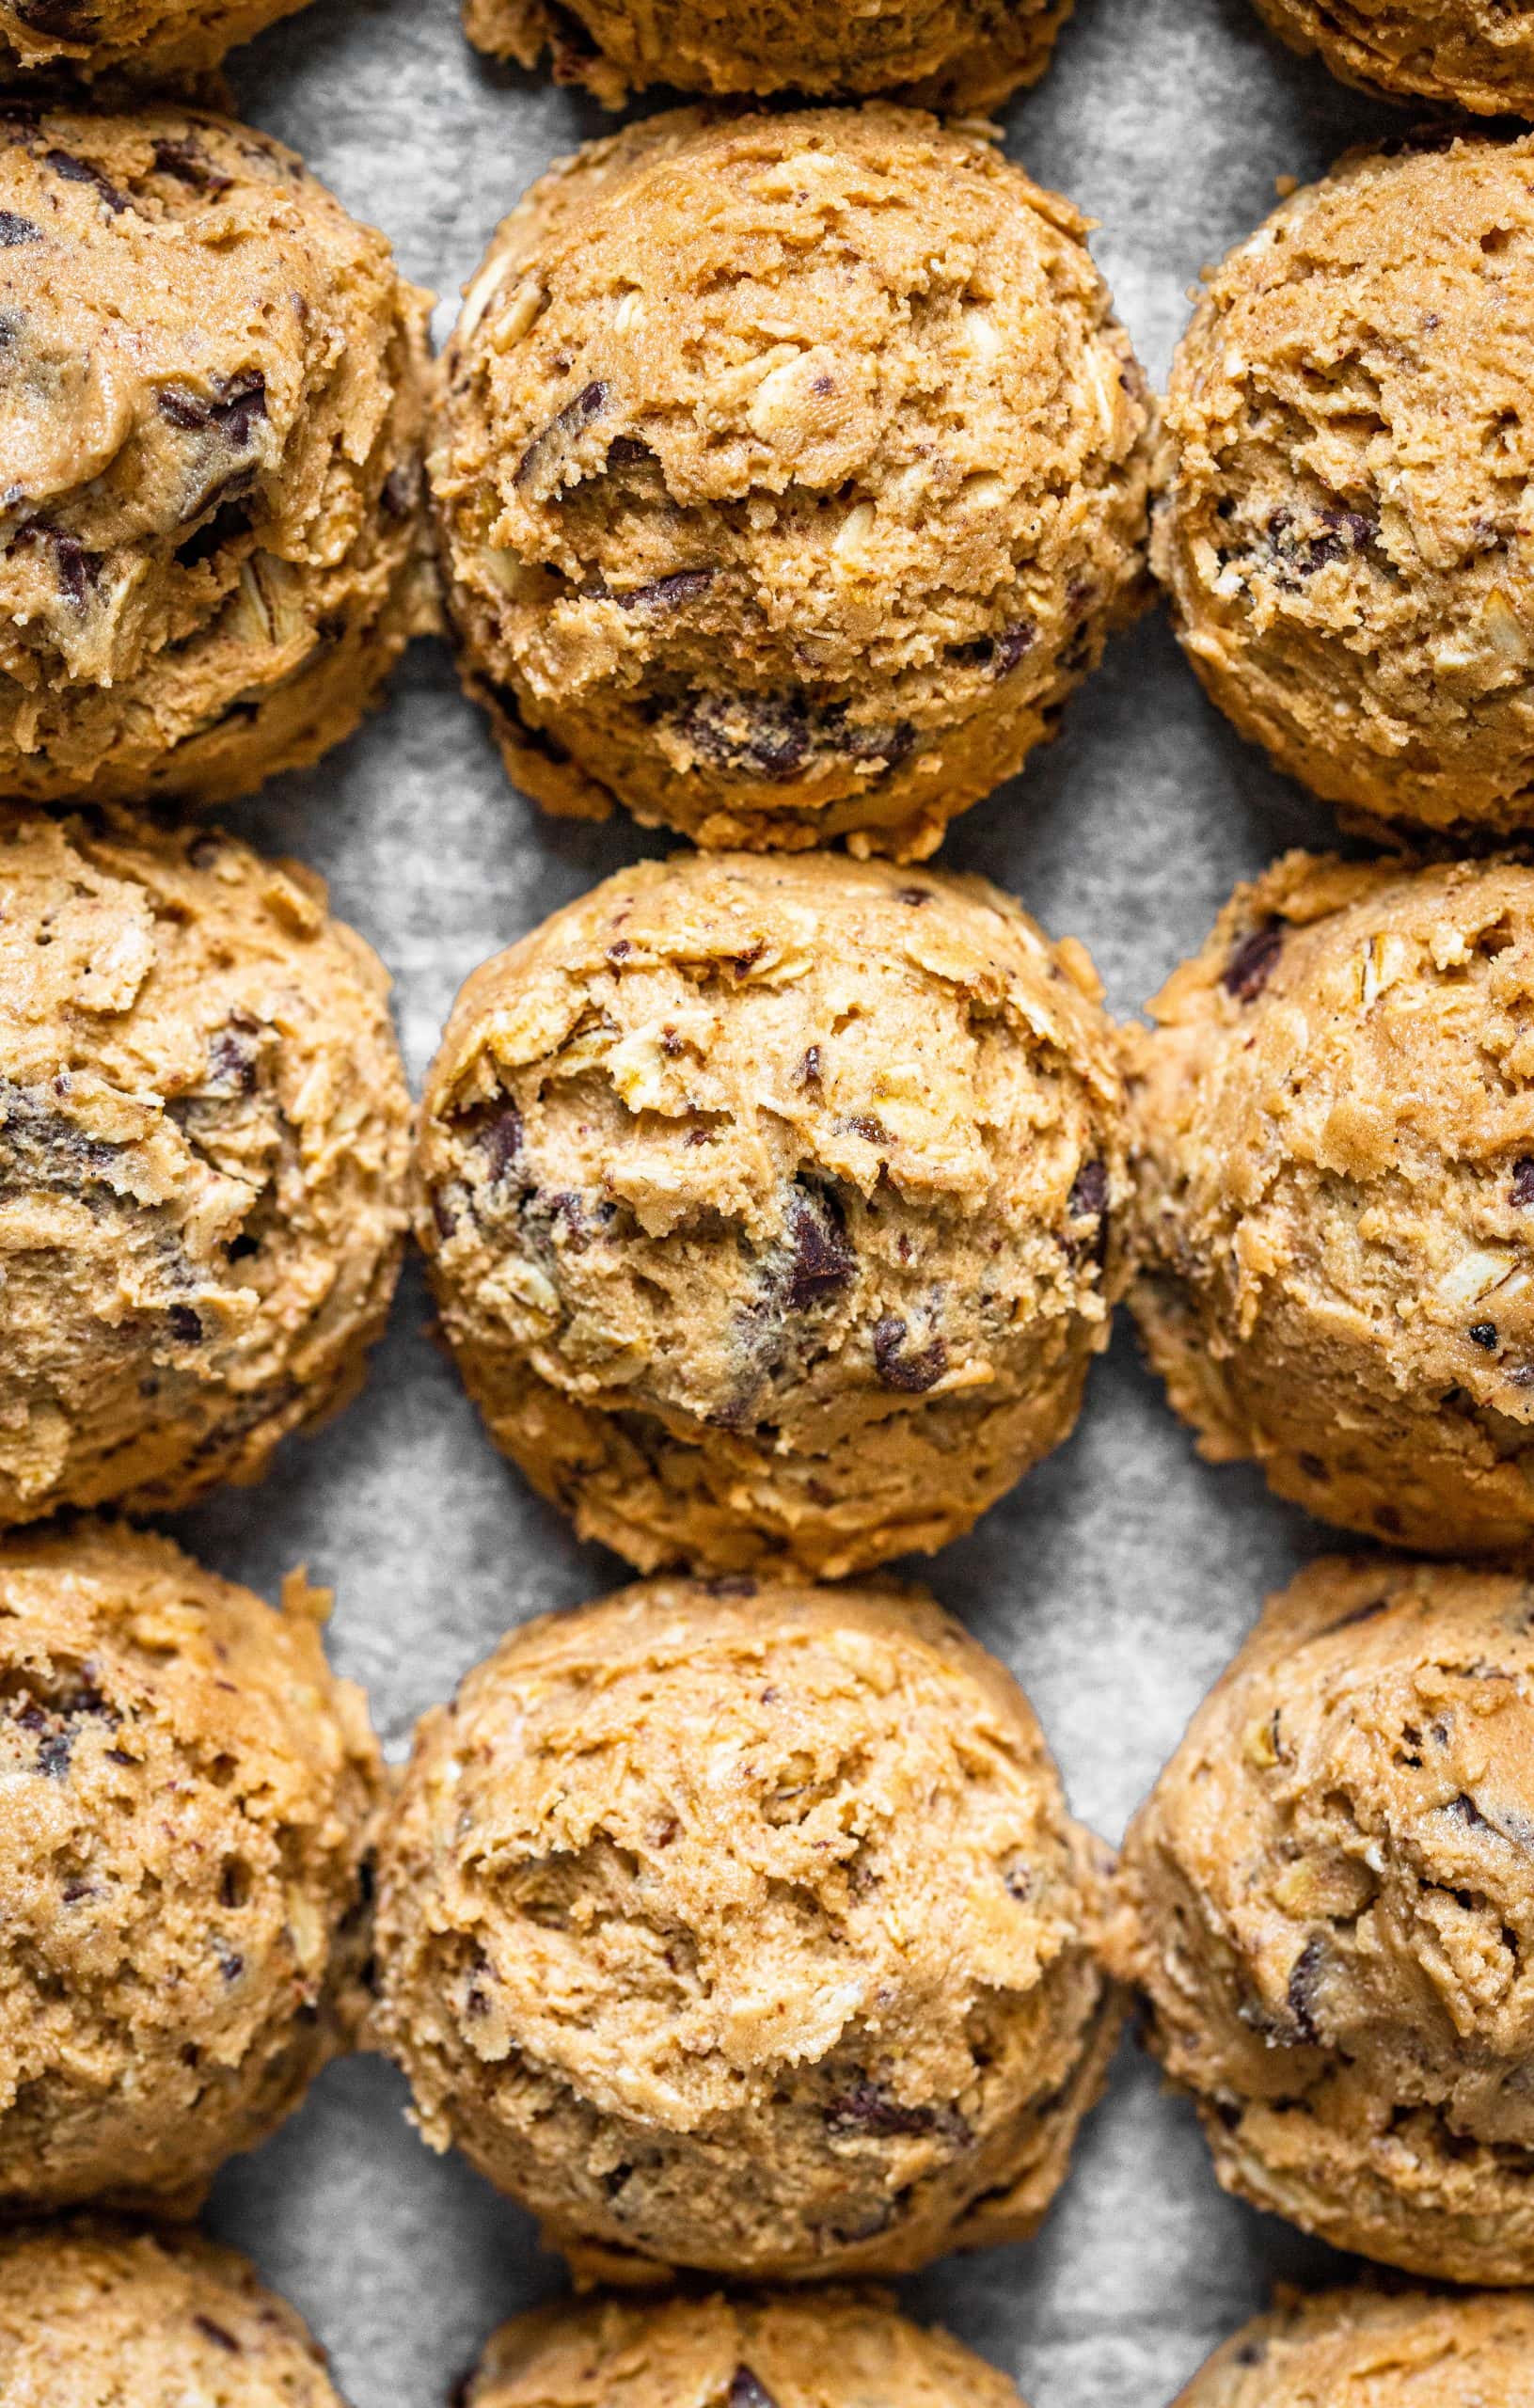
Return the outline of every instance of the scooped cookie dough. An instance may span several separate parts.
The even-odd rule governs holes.
[[[1526,2074],[1534,2036],[1534,1617],[1528,1582],[1510,1575],[1374,1558],[1321,1560],[1277,1598],[1199,1713],[1126,1839],[1113,1962],[1151,1999],[1153,2042],[1172,2077],[1195,2094],[1222,2183],[1340,2246],[1427,2275],[1510,2286],[1534,2280],[1534,2112]]]
[[[1526,1547],[1534,1529],[1534,1057],[1526,1023],[1534,989],[1534,869],[1509,862],[1412,869],[1291,855],[1233,898],[1201,953],[1178,970],[1153,1006],[1155,1029],[1127,1032],[1135,1178],[1133,1307],[1147,1351],[1209,1460],[1257,1459],[1273,1487],[1326,1520],[1436,1553]]]
[[[202,1570],[166,1540],[88,1522],[64,1534],[12,1536],[0,1543],[0,1869],[7,1909],[0,1940],[0,2207],[32,2210],[98,2198],[175,2213],[192,2211],[223,2159],[265,2136],[297,2102],[355,2015],[361,1857],[381,1779],[361,1692],[329,1674],[319,1636],[329,1597],[291,1575],[280,1612]],[[0,2272],[0,2397],[15,2408],[5,2372],[7,2273]]]
[[[164,84],[197,78],[216,68],[228,50],[304,4],[302,0],[0,0],[0,77],[15,84],[32,71],[86,82],[100,76]]]
[[[853,13],[823,0],[756,0],[749,10],[720,0],[466,0],[465,27],[478,47],[532,69],[550,51],[556,82],[585,85],[614,109],[623,105],[630,90],[657,83],[719,94],[770,93],[786,88],[821,95],[901,91],[904,97],[936,109],[975,110],[1001,104],[1019,87],[1036,82],[1046,69],[1072,0],[877,0]]]
[[[117,1498],[141,1511],[178,1508],[214,1481],[258,1478],[279,1438],[348,1399],[387,1315],[403,1243],[409,1101],[387,1012],[386,974],[363,941],[326,915],[324,885],[297,864],[268,862],[218,832],[160,832],[116,811],[63,819],[0,806],[0,1524]]]
[[[1004,2377],[941,2332],[922,2329],[894,2312],[880,2296],[829,2289],[812,2294],[672,2299],[657,2305],[609,2299],[547,2308],[514,2319],[495,2335],[463,2392],[462,2408],[587,2408],[597,2399],[615,2408],[865,2408],[873,2401],[899,2402],[899,2408],[1020,2408],[1018,2394]]]
[[[439,2149],[454,2140],[489,2178],[525,2199],[584,2273],[642,2280],[673,2264],[765,2278],[905,2271],[956,2247],[1031,2233],[1063,2178],[1075,2128],[1099,2088],[1120,2017],[1092,1956],[1103,1904],[1098,1844],[1067,1817],[1057,1777],[1030,1708],[1007,1674],[925,1598],[896,1591],[771,1589],[738,1580],[646,1585],[516,1631],[467,1680],[452,1706],[427,1715],[379,1844],[376,2036],[408,2072],[423,2133]]]
[[[356,224],[290,152],[264,135],[208,114],[162,108],[114,117],[21,104],[0,114],[0,792],[22,798],[225,798],[317,755],[353,730],[427,606],[419,472],[426,296],[401,282],[383,237]]]
[[[1350,154],[1326,180],[1297,194],[1212,273],[1174,363],[1153,554],[1191,661],[1215,703],[1286,769],[1364,822],[1461,834],[1534,822],[1534,539],[1524,502],[1534,464],[1534,140],[1443,135],[1428,145]]]
[[[1519,2408],[1527,2398],[1529,2367],[1534,2360],[1534,2307],[1526,2297],[1494,2293],[1462,2296],[1407,2292],[1386,2295],[1361,2288],[1288,2298],[1272,2313],[1252,2321],[1214,2355],[1181,2396],[1175,2408],[1332,2408],[1344,2400],[1359,2408]]]
[[[842,859],[679,855],[622,872],[475,973],[459,998],[427,1085],[419,1137],[419,1228],[448,1336],[497,1443],[592,1536],[647,1570],[680,1563],[726,1570],[786,1561],[829,1577],[954,1537],[1068,1432],[1123,1280],[1112,1217],[1126,1190],[1114,1038],[1085,952],[1071,940],[1052,949],[1020,908],[985,882]]]
[[[1415,97],[1485,115],[1534,116],[1534,33],[1526,12],[1493,0],[1256,0],[1263,17],[1289,45],[1303,54],[1318,53],[1332,71],[1350,83],[1400,96]]]
[[[878,104],[746,117],[673,112],[588,148],[537,184],[498,231],[451,343],[430,467],[467,689],[488,706],[511,776],[552,811],[601,816],[616,796],[646,825],[670,824],[707,847],[802,848],[837,836],[904,860],[931,853],[950,818],[1016,771],[1141,594],[1150,404],[1072,207],[1036,187],[986,138]]]

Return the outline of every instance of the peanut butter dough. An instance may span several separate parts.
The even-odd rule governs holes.
[[[1263,16],[1283,40],[1301,54],[1318,53],[1332,71],[1350,83],[1404,97],[1414,97],[1481,114],[1534,117],[1534,27],[1526,8],[1502,0],[1256,0]]]
[[[1526,500],[1534,470],[1534,139],[1446,135],[1348,155],[1324,181],[1298,193],[1211,273],[1173,368],[1153,554],[1193,665],[1216,704],[1285,768],[1365,824],[1465,833],[1534,823],[1534,530]]]
[[[1018,906],[981,881],[820,856],[677,855],[622,872],[473,974],[458,1001],[428,1081],[419,1136],[419,1229],[449,1338],[496,1441],[593,1536],[648,1570],[677,1563],[730,1570],[786,1560],[830,1577],[954,1537],[1069,1431],[1122,1278],[1111,1215],[1126,1190],[1113,1036],[1085,952],[1070,940],[1053,949]]]
[[[1006,2379],[941,2333],[915,2327],[878,2296],[828,2289],[812,2293],[744,2298],[678,2298],[655,2305],[608,2298],[574,2307],[561,2305],[516,2318],[496,2333],[465,2389],[460,2408],[1015,2408],[1021,2404]]]
[[[1526,2408],[1534,2356],[1534,2304],[1522,2296],[1492,2293],[1453,2296],[1409,2291],[1388,2295],[1359,2288],[1284,2299],[1272,2314],[1253,2320],[1214,2355],[1181,2396],[1175,2408]]]
[[[1428,2275],[1506,2286],[1534,2281],[1534,1589],[1512,1575],[1374,1558],[1321,1560],[1268,1605],[1258,1627],[1196,1716],[1125,1842],[1112,1961],[1150,1997],[1153,2043],[1173,2078],[1194,2091],[1223,2184],[1342,2247]]]
[[[489,707],[511,776],[552,811],[601,816],[616,796],[646,825],[669,824],[707,847],[802,848],[834,837],[907,860],[931,853],[950,818],[1015,772],[1141,594],[1150,404],[1073,208],[1034,185],[989,140],[884,104],[742,117],[683,111],[650,119],[561,163],[498,230],[451,342],[430,467],[467,688]]]
[[[1177,971],[1154,1004],[1155,1030],[1127,1032],[1135,1178],[1133,1307],[1147,1351],[1209,1460],[1257,1459],[1273,1489],[1327,1520],[1436,1553],[1526,1547],[1534,1536],[1534,868],[1510,862],[1410,868],[1291,855],[1234,896],[1201,953]]]
[[[1067,1816],[1056,1774],[1029,1705],[1004,1671],[924,1597],[896,1591],[768,1589],[739,1578],[704,1585],[660,1581],[515,1630],[445,1707],[427,1715],[379,1844],[376,2036],[409,2074],[422,2132],[439,2149],[454,2140],[486,2177],[530,2204],[584,2274],[641,2281],[675,2263],[763,2279],[905,2271],[957,2246],[1031,2233],[1063,2178],[1075,2128],[1099,2089],[1120,2019],[1093,1957],[1102,1903],[1099,1846]]]
[[[0,1540],[0,2208],[49,2208],[89,2199],[190,2213],[224,2158],[261,2140],[296,2104],[354,2012],[352,1937],[360,1927],[359,1864],[381,1773],[361,1692],[329,1674],[319,1636],[329,1598],[291,1576],[280,1612],[200,1569],[166,1540],[88,1521],[66,1532]],[[0,2399],[17,2408],[5,2356],[12,2275],[0,2266]]]
[[[62,819],[0,805],[0,1525],[116,1498],[146,1511],[178,1507],[216,1481],[258,1478],[280,1437],[348,1399],[386,1316],[403,1247],[409,1101],[387,1012],[386,974],[361,939],[327,916],[322,882],[295,864],[268,862],[216,832],[163,833],[113,810]]]
[[[184,83],[205,77],[219,64],[228,50],[304,4],[304,0],[0,0],[0,78],[17,85],[30,72],[46,72],[50,80],[89,81],[99,76],[140,82]]]
[[[426,296],[401,282],[383,237],[356,224],[292,153],[266,136],[212,115],[163,107],[119,116],[22,105],[0,111],[0,791],[20,798],[226,798],[320,753],[353,730],[426,607],[419,470]]]
[[[817,0],[466,0],[465,27],[480,48],[533,69],[549,50],[556,82],[585,85],[611,108],[622,107],[631,89],[659,83],[719,94],[770,93],[785,88],[821,95],[892,91],[937,109],[978,110],[999,104],[1044,73],[1072,0],[873,0],[854,9]]]

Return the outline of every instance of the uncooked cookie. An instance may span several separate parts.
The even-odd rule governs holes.
[[[1534,138],[1444,137],[1349,155],[1326,180],[1297,194],[1212,273],[1174,363],[1153,554],[1193,665],[1217,705],[1277,763],[1361,822],[1463,834],[1534,822],[1534,570],[1522,519],[1534,459]]]
[[[21,104],[0,110],[0,791],[19,798],[226,798],[322,752],[354,729],[427,606],[419,494],[426,296],[401,282],[383,237],[355,223],[292,153],[264,135],[209,114],[163,108],[114,117]]]
[[[516,2318],[495,2334],[462,2393],[461,2408],[870,2408],[878,2401],[898,2408],[1021,2408],[1018,2394],[1004,2377],[941,2332],[922,2329],[893,2311],[882,2297],[829,2289],[814,2292],[747,2298],[678,2298],[655,2305],[608,2298],[572,2307],[561,2304]]]
[[[701,0],[465,0],[465,28],[480,48],[533,69],[550,52],[556,82],[587,86],[613,109],[623,105],[630,90],[657,83],[719,94],[770,93],[785,88],[820,95],[899,91],[931,108],[976,110],[996,105],[1043,74],[1073,0],[876,0],[852,11],[830,0],[753,0],[750,8]]]
[[[86,81],[101,76],[142,82],[181,83],[208,75],[229,49],[304,4],[304,0],[0,0],[0,78],[14,85],[32,72]]]
[[[428,1081],[419,1131],[420,1230],[448,1336],[496,1441],[593,1536],[646,1570],[681,1563],[724,1571],[784,1561],[830,1577],[955,1537],[1069,1430],[1123,1279],[1112,1216],[1127,1191],[1113,1036],[1085,952],[1070,940],[1052,949],[1020,908],[985,882],[825,856],[677,855],[624,871],[474,974],[459,999]]]
[[[1283,40],[1301,54],[1318,53],[1334,73],[1360,87],[1490,115],[1534,116],[1534,30],[1526,10],[1501,0],[1256,0],[1263,16]]]
[[[1356,2288],[1285,2299],[1273,2312],[1252,2321],[1211,2358],[1176,2402],[1176,2408],[1339,2408],[1344,2400],[1352,2408],[1526,2408],[1534,2356],[1534,2304],[1523,2296],[1491,2293],[1455,2296],[1407,2291],[1389,2295]]]
[[[426,2139],[459,2145],[482,2173],[530,2204],[584,2274],[644,2280],[672,2263],[761,2278],[902,2272],[956,2246],[1018,2238],[1034,2230],[1064,2176],[1074,2131],[1099,2086],[1120,2018],[1093,1958],[1102,1903],[1099,1846],[1067,1816],[1057,1777],[1030,1707],[1006,1672],[924,1597],[896,1591],[772,1589],[742,1580],[654,1583],[515,1631],[419,1730],[410,1766],[380,1837],[376,1943],[380,2003],[373,2035],[406,2069]]]
[[[1375,1558],[1321,1560],[1278,1597],[1201,1710],[1126,1839],[1113,1962],[1150,1996],[1154,2045],[1173,2078],[1194,2092],[1222,2183],[1341,2247],[1434,2277],[1508,2285],[1534,2282],[1534,2104],[1526,2076],[1534,2043],[1534,1591],[1513,1575]]]
[[[1157,1027],[1127,1033],[1135,1179],[1133,1307],[1148,1353],[1209,1460],[1257,1459],[1273,1488],[1331,1522],[1440,1554],[1526,1547],[1534,1533],[1534,1049],[1527,1026],[1534,988],[1534,868],[1511,863],[1418,868],[1353,864],[1293,854],[1233,898],[1201,953],[1177,971],[1153,1006]]]
[[[116,1498],[146,1511],[177,1508],[216,1481],[257,1478],[281,1436],[347,1400],[387,1314],[403,1246],[409,1104],[378,960],[356,935],[327,916],[323,883],[294,863],[269,862],[217,832],[160,832],[114,811],[61,819],[0,806],[0,1525]]]
[[[801,848],[846,834],[855,848],[917,859],[935,848],[949,819],[1014,772],[1141,595],[1150,411],[1141,376],[1070,204],[1038,189],[987,139],[884,104],[860,110],[656,118],[567,159],[528,195],[497,233],[450,345],[430,467],[467,688],[489,707],[510,774],[552,811],[601,816],[616,796],[646,825],[670,824],[708,847]]]
[[[292,1575],[279,1611],[200,1569],[167,1541],[89,1521],[63,1534],[14,1535],[0,1543],[0,1882],[7,1905],[0,1938],[0,2207],[11,2211],[95,2200],[189,2213],[225,2157],[261,2139],[295,2105],[356,2014],[362,1854],[381,1776],[361,1692],[329,1674],[319,1634],[329,1598]],[[15,2408],[4,2368],[7,2276],[0,2274],[0,2397]]]

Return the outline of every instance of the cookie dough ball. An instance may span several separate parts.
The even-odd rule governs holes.
[[[41,1517],[63,1506],[121,1499],[139,1511],[177,1508],[217,1481],[258,1478],[280,1437],[348,1399],[387,1315],[403,1245],[409,1101],[388,1016],[386,974],[363,941],[328,916],[319,879],[216,833],[161,832],[112,810],[63,820],[0,806],[0,1524]]]
[[[552,811],[601,816],[616,796],[646,825],[669,824],[707,847],[804,848],[834,836],[903,859],[930,854],[950,818],[1016,771],[1140,594],[1149,412],[1141,377],[1071,206],[1036,187],[988,141],[910,112],[875,106],[740,118],[671,113],[585,150],[537,184],[498,231],[450,346],[430,467],[467,690],[489,706],[510,775]]]
[[[1154,556],[1191,661],[1215,703],[1286,769],[1363,822],[1450,832],[1504,831],[1534,820],[1534,553],[1523,530],[1524,493],[1534,469],[1534,139],[1445,138],[1445,147],[1351,154],[1328,179],[1294,196],[1211,274],[1174,364]]]
[[[1075,2128],[1099,2089],[1119,2019],[1093,1958],[1102,1903],[1098,1845],[1067,1816],[1057,1777],[1030,1707],[1007,1674],[925,1598],[894,1591],[771,1589],[737,1581],[646,1585],[514,1632],[445,1708],[427,1715],[379,1846],[376,2035],[409,2074],[423,2133],[439,2149],[454,2140],[491,2180],[523,2198],[583,2272],[640,2280],[672,2263],[763,2278],[905,2271],[955,2246],[1030,2234],[1063,2178]]]
[[[497,1443],[592,1536],[647,1570],[681,1563],[724,1571],[786,1560],[830,1577],[955,1537],[1072,1428],[1090,1356],[1103,1346],[1122,1276],[1111,1214],[1127,1191],[1113,1036],[1085,952],[1070,940],[1052,949],[1018,905],[977,879],[903,875],[881,863],[682,854],[624,871],[475,973],[459,998],[427,1085],[419,1141],[419,1227],[448,1336]]]
[[[1480,114],[1534,117],[1534,29],[1524,11],[1507,8],[1502,0],[1256,0],[1262,16],[1290,47],[1303,54],[1318,53],[1328,68],[1346,82],[1394,95],[1415,97]]]
[[[167,2212],[190,2212],[225,2158],[264,2137],[296,2103],[354,2016],[362,1851],[381,1777],[361,1692],[329,1674],[319,1633],[330,1599],[292,1575],[279,1611],[202,1570],[166,1540],[88,1522],[71,1531],[0,1540],[0,1882],[7,1906],[0,1939],[0,2208],[51,2208],[97,2197]],[[5,2310],[0,2305],[0,2397],[14,2399],[4,2379]]]
[[[22,105],[0,112],[0,791],[23,798],[229,797],[319,754],[353,730],[425,609],[419,479],[426,296],[401,283],[383,236],[356,224],[280,144],[217,117],[166,108],[115,117]]]
[[[1405,868],[1292,855],[1232,899],[1200,955],[1178,969],[1153,1006],[1157,1026],[1128,1034],[1136,1180],[1133,1307],[1147,1351],[1210,1461],[1257,1459],[1273,1489],[1334,1523],[1440,1554],[1527,1546],[1534,1532],[1534,1062],[1527,1023],[1534,985],[1534,869],[1511,863]]]
[[[1431,2276],[1510,2286],[1534,2282],[1534,1653],[1527,1583],[1503,1573],[1365,1558],[1319,1561],[1275,1600],[1199,1714],[1126,1839],[1114,1961],[1151,2000],[1154,2044],[1171,2075],[1195,2095],[1223,2184],[1344,2248]]]
[[[556,82],[585,85],[611,107],[622,107],[630,90],[657,83],[720,94],[771,93],[786,88],[821,95],[900,91],[932,108],[975,110],[996,105],[1043,74],[1072,0],[878,0],[853,13],[824,0],[756,0],[751,11],[709,0],[466,0],[465,24],[471,40],[482,49],[532,69],[551,51]]]
[[[216,68],[228,50],[304,4],[302,0],[0,0],[0,78],[17,85],[32,71],[87,82],[98,76],[166,83],[198,78]]]
[[[741,2298],[676,2298],[656,2305],[609,2299],[547,2308],[514,2319],[493,2337],[463,2393],[462,2408],[587,2408],[593,2400],[634,2408],[867,2408],[870,2402],[899,2403],[899,2408],[1021,2408],[1017,2392],[1002,2375],[942,2333],[912,2325],[876,2295],[829,2289],[814,2293]]]
[[[1217,2353],[1180,2397],[1176,2408],[1323,2408],[1345,2400],[1360,2408],[1519,2408],[1528,2396],[1529,2367],[1534,2361],[1534,2303],[1504,2294],[1452,2296],[1407,2292],[1388,2295],[1354,2289],[1286,2299],[1273,2313],[1254,2320]]]

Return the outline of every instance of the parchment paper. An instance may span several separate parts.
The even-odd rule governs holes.
[[[1242,1470],[1202,1468],[1121,1329],[1074,1438],[964,1541],[918,1571],[1019,1673],[1041,1713],[1079,1814],[1115,1839],[1259,1603],[1324,1537]],[[180,1526],[195,1550],[270,1595],[293,1561],[337,1588],[333,1657],[366,1687],[389,1751],[511,1623],[614,1586],[622,1567],[571,1537],[494,1453],[427,1330],[428,1302],[412,1271],[363,1400],[319,1439],[291,1443],[261,1489],[213,1499]],[[1008,150],[1101,219],[1096,246],[1149,372],[1161,386],[1196,272],[1267,213],[1278,174],[1313,175],[1345,146],[1398,120],[1279,49],[1241,0],[1082,0],[1049,78],[1007,115]],[[1291,844],[1329,841],[1326,813],[1272,773],[1205,705],[1161,618],[1124,637],[1026,774],[957,824],[941,858],[1018,891],[1052,929],[1086,942],[1121,1012],[1134,1011],[1204,931],[1232,883]],[[1341,2261],[1222,2197],[1189,2110],[1162,2097],[1147,2061],[1129,2043],[1056,2210],[1036,2244],[948,2261],[908,2288],[909,2300],[1013,2373],[1034,2408],[1158,2408],[1277,2279],[1335,2274]],[[313,2321],[352,2408],[435,2408],[494,2323],[560,2286],[526,2219],[453,2160],[432,2156],[403,2121],[403,2084],[377,2059],[333,2067],[283,2132],[222,2176],[209,2214]],[[546,822],[511,788],[439,646],[412,653],[385,712],[341,752],[228,816],[247,834],[312,862],[391,967],[407,1064],[418,1084],[458,984],[474,964],[654,840],[619,819],[597,831]],[[589,102],[479,62],[461,40],[453,0],[319,0],[233,62],[244,114],[294,144],[351,207],[388,230],[406,272],[442,293],[438,337],[496,220],[547,161],[608,122]]]

